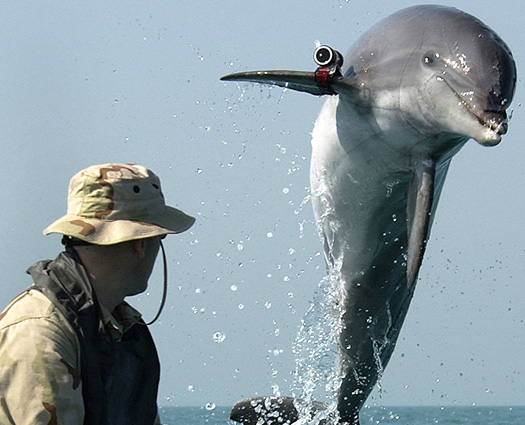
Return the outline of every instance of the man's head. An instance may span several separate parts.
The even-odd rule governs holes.
[[[58,233],[96,245],[110,245],[127,241],[183,232],[192,226],[195,219],[175,208],[166,206],[159,179],[151,170],[136,164],[104,164],[89,167],[79,172],[71,179],[69,187],[67,214],[53,223],[44,230],[44,234]]]
[[[89,167],[79,172],[70,180],[67,213],[44,230],[44,234],[57,233],[65,235],[67,244],[74,246],[88,273],[99,298],[107,307],[113,307],[126,296],[137,294],[145,290],[159,249],[161,238],[168,234],[180,233],[190,228],[196,220],[177,209],[166,205],[162,192],[159,178],[150,170],[136,164],[103,164]]]

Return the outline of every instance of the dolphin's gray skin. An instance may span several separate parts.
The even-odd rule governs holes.
[[[343,380],[338,392],[339,423],[359,424],[359,411],[377,381],[379,373],[389,360],[410,303],[439,197],[451,159],[470,138],[485,146],[497,145],[507,130],[507,109],[513,97],[516,80],[516,68],[510,49],[494,32],[476,18],[454,8],[427,5],[407,8],[384,19],[358,39],[345,58],[346,67],[340,69],[335,52],[324,46],[317,63],[323,65],[315,73],[288,71],[261,71],[227,75],[223,80],[251,81],[281,86],[318,95],[330,94],[317,119],[312,135],[311,191],[314,214],[323,234],[325,258],[332,272],[338,274],[341,309],[338,370]],[[248,412],[254,401],[238,404],[233,419],[256,424],[240,412]],[[286,402],[287,418],[293,418],[293,406]]]

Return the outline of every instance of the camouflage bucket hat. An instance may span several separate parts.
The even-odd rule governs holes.
[[[152,171],[142,166],[133,164],[103,164],[89,167],[76,174],[71,180],[69,186],[67,214],[53,223],[44,230],[44,234],[58,233],[99,245],[109,245],[131,240],[184,232],[192,226],[196,219],[175,208],[166,206],[159,179]]]

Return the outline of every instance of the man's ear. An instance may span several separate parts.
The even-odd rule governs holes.
[[[133,245],[133,249],[134,253],[139,257],[137,258],[144,258],[145,256],[146,241],[143,239],[132,240]]]

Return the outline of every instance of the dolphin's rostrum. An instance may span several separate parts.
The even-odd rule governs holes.
[[[337,393],[338,423],[359,424],[359,411],[378,379],[379,368],[388,363],[410,304],[433,218],[451,159],[470,138],[485,146],[497,145],[507,130],[507,110],[512,100],[516,82],[516,67],[508,46],[489,28],[475,17],[454,8],[426,5],[407,8],[384,19],[358,39],[348,53],[342,68],[342,55],[326,46],[319,47],[314,54],[319,67],[316,72],[280,71],[245,72],[226,76],[222,80],[250,81],[276,85],[316,95],[330,95],[323,106],[313,130],[310,179],[313,210],[323,236],[325,258],[331,273],[337,275],[341,304],[338,369],[342,380]],[[232,412],[233,419],[252,424],[271,410],[282,410],[289,422],[298,418],[293,403],[289,398],[273,399],[253,399],[239,403]],[[275,415],[267,415],[264,423],[278,423]]]

